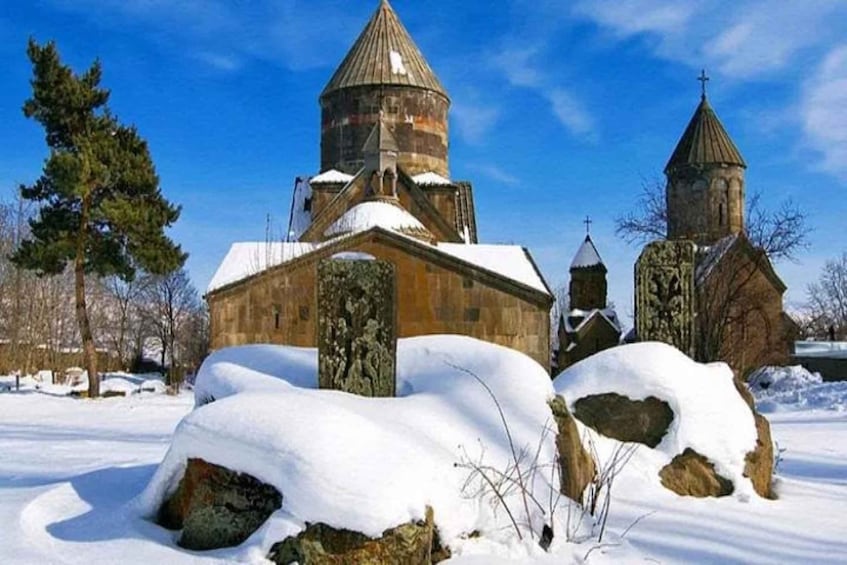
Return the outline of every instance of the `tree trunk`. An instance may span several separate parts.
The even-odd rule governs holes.
[[[96,352],[87,309],[85,290],[85,245],[88,218],[89,214],[89,198],[84,197],[82,203],[81,220],[74,267],[75,281],[76,315],[83,347],[83,361],[88,374],[89,387],[88,392],[89,398],[96,398],[100,396],[100,381],[96,366],[97,362]]]

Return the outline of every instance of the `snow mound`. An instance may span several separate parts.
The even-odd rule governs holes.
[[[457,547],[463,534],[478,530],[490,538],[512,543],[506,514],[462,493],[469,472],[455,464],[472,460],[506,470],[512,454],[497,407],[476,374],[498,399],[516,447],[538,455],[539,463],[549,465],[556,461],[555,434],[544,432],[553,422],[548,404],[554,393],[548,373],[532,359],[514,350],[462,336],[425,336],[398,341],[397,398],[366,398],[336,391],[316,390],[317,354],[314,349],[264,345],[229,348],[212,354],[199,369],[195,391],[196,409],[179,424],[169,451],[139,501],[143,513],[151,517],[180,481],[188,458],[199,458],[255,477],[280,489],[284,505],[247,544],[257,543],[265,553],[271,544],[301,530],[304,522],[320,522],[377,537],[386,529],[422,517],[426,506],[434,507],[436,524],[447,543]],[[538,500],[549,500],[557,491],[545,470],[531,486]],[[542,522],[538,509],[531,509],[537,528]],[[511,493],[510,504],[517,505],[517,493]]]
[[[751,374],[749,381],[749,387],[755,398],[758,411],[766,413],[817,409],[843,412],[847,410],[847,382],[824,382],[819,373],[812,373],[801,366],[777,367],[768,366],[760,369]]]
[[[116,393],[128,396],[139,391],[139,389],[137,385],[124,378],[116,377],[101,380],[100,389],[100,394],[111,393]]]
[[[668,403],[674,414],[674,419],[660,444],[651,450],[645,446],[637,450],[633,467],[645,470],[644,476],[659,485],[659,470],[687,448],[691,448],[711,461],[719,474],[733,481],[736,494],[742,497],[753,494],[752,483],[743,476],[746,454],[756,447],[757,434],[753,414],[735,388],[732,371],[723,363],[699,364],[669,345],[649,342],[620,346],[600,352],[565,370],[554,380],[554,389],[573,407],[577,400],[586,396],[616,393],[637,401],[653,396]]]

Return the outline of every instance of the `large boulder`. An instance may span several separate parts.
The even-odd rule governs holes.
[[[722,363],[697,363],[676,349],[662,343],[637,343],[603,351],[565,370],[553,381],[556,392],[567,398],[574,417],[604,437],[626,442],[637,442],[647,446],[635,452],[634,461],[639,469],[639,476],[653,476],[663,487],[681,495],[698,497],[736,495],[744,498],[754,492],[763,497],[771,497],[773,451],[768,421],[755,410],[752,397],[744,384],[735,379],[730,368]]]
[[[772,478],[774,457],[773,444],[769,421],[755,409],[755,401],[746,384],[737,379],[733,379],[736,389],[749,407],[755,419],[757,434],[756,446],[753,451],[748,452],[745,458],[745,464],[744,475],[750,479],[756,492],[761,496],[767,498],[774,498],[772,487]]]
[[[674,457],[670,463],[661,469],[660,473],[661,483],[664,487],[682,496],[707,497],[718,497],[730,495],[735,490],[732,481],[718,474],[711,462],[691,448],[686,448],[682,453]]]
[[[267,558],[277,565],[288,565],[296,563],[300,565],[431,565],[449,557],[449,551],[441,547],[434,524],[432,508],[427,507],[425,520],[407,523],[384,531],[380,538],[371,538],[361,533],[332,527],[322,523],[308,524],[304,531],[275,544]]]
[[[603,394],[591,395],[578,399],[574,404],[574,413],[575,417],[604,436],[626,442],[638,442],[652,448],[657,446],[665,435],[674,418],[674,413],[667,403],[653,396],[648,397],[643,400],[633,400],[617,393],[607,393]]]
[[[184,475],[176,491],[160,508],[158,519],[160,525],[173,530],[183,529],[178,545],[193,550],[208,550],[239,545],[260,527],[272,513],[281,507],[282,496],[277,489],[249,475],[235,472],[200,459],[189,459]]]
[[[594,479],[596,475],[596,467],[592,458],[583,445],[575,421],[562,397],[557,396],[549,402],[557,425],[556,447],[557,445],[560,481],[560,492],[574,501],[581,502],[585,489]]]

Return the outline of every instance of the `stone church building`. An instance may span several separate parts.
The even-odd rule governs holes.
[[[234,243],[213,278],[206,296],[210,307],[212,349],[255,342],[315,347],[317,328],[317,266],[322,259],[370,257],[389,261],[395,265],[398,338],[429,334],[462,334],[514,348],[549,367],[550,309],[554,298],[528,251],[520,246],[478,244],[472,183],[451,179],[449,165],[448,114],[451,99],[387,1],[383,0],[321,94],[321,159],[319,175],[297,178],[290,211],[289,233],[286,242]]]
[[[607,295],[607,269],[589,233],[579,248],[570,266],[570,277],[567,308],[563,308],[559,316],[552,371],[554,375],[571,365],[600,351],[618,345],[621,339],[622,329],[615,309],[608,304]]]
[[[638,274],[636,284],[636,328],[639,339],[658,339],[669,341],[696,359],[703,361],[725,360],[740,376],[764,364],[783,364],[788,361],[790,346],[787,318],[783,311],[783,297],[786,287],[775,271],[767,255],[747,238],[745,220],[745,172],[747,164],[709,103],[705,90],[706,77],[702,76],[704,87],[700,102],[666,166],[667,241],[677,243],[676,247],[652,244],[642,253],[637,270],[650,271],[650,276]],[[647,263],[662,263],[662,254],[671,264],[652,270]],[[669,324],[683,328],[672,337],[667,333]]]

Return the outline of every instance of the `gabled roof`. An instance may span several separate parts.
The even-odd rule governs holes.
[[[576,254],[570,266],[570,270],[582,268],[601,267],[606,268],[600,256],[589,235],[586,235],[586,237]]]
[[[309,183],[313,185],[318,184],[347,184],[354,178],[353,176],[339,171],[335,169],[330,169],[310,179]]]
[[[682,167],[723,164],[740,166],[746,168],[746,164],[739,151],[708,102],[704,95],[671,157],[665,168],[665,174]]]
[[[318,243],[290,243],[268,242],[235,243],[220,265],[207,290],[208,295],[228,290],[239,284],[290,263],[296,263],[340,251],[355,250],[358,245],[376,239],[404,249],[415,256],[461,272],[494,286],[535,301],[545,303],[548,308],[552,300],[552,294],[527,250],[520,246],[498,245],[431,244],[394,231],[389,231],[378,226],[368,230]]]
[[[726,236],[711,246],[698,248],[698,261],[695,271],[695,285],[701,286],[707,283],[713,273],[720,272],[720,264],[731,254],[738,252],[743,253],[753,263],[780,294],[786,291],[787,287],[775,270],[772,263],[764,250],[754,245],[744,233]],[[738,260],[736,255],[734,260]]]
[[[332,77],[322,93],[322,97],[334,91],[351,87],[370,85],[394,85],[415,87],[434,91],[447,97],[445,89],[428,64],[387,0],[381,0],[378,8]]]
[[[372,129],[363,147],[363,154],[377,154],[386,151],[397,153],[399,152],[399,147],[394,136],[386,126],[382,117],[380,117],[379,121]]]

